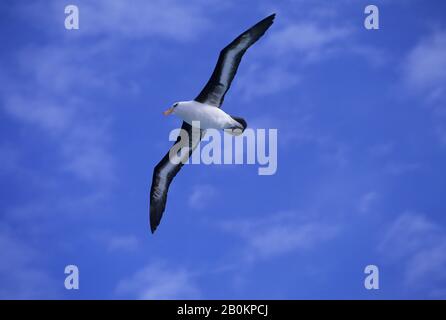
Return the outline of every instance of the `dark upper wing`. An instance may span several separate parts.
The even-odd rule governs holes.
[[[155,231],[159,224],[166,206],[167,196],[169,186],[173,179],[180,170],[184,163],[190,156],[197,146],[203,136],[205,131],[201,130],[192,134],[192,126],[184,121],[182,127],[183,132],[188,134],[188,139],[182,138],[180,133],[176,141],[169,151],[155,167],[153,173],[152,184],[150,192],[150,224],[152,233]],[[177,164],[171,161],[169,157],[170,150],[174,149],[178,150],[189,145],[189,150],[187,153],[183,153],[181,161]]]
[[[206,130],[201,130],[192,134],[192,126],[186,122],[183,122],[181,129],[188,135],[188,139],[181,138],[181,132],[178,136],[177,140],[167,153],[155,167],[153,171],[152,186],[150,189],[150,228],[154,233],[160,222],[165,208],[166,208],[167,194],[171,182],[186,161],[198,145]],[[177,164],[170,161],[169,154],[172,149],[178,150],[189,145],[189,151],[183,155],[181,159],[182,161]]]
[[[243,55],[249,47],[257,41],[273,23],[276,14],[272,14],[255,25],[243,33],[221,51],[215,68],[210,79],[199,95],[195,99],[196,101],[209,104],[218,107],[220,107],[224,100],[224,96],[229,89]]]

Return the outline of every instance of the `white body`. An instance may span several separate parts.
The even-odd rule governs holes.
[[[217,129],[225,129],[229,128],[240,127],[240,124],[219,108],[209,105],[205,104],[195,101],[186,101],[180,102],[177,105],[172,112],[186,122],[192,125],[192,121],[200,121],[200,129],[208,129],[212,128]]]

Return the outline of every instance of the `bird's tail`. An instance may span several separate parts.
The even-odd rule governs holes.
[[[226,129],[225,131],[230,134],[236,136],[240,135],[244,132],[247,127],[247,123],[243,118],[231,115],[231,118],[237,122],[237,125]]]

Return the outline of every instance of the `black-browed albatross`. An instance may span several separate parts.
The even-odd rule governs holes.
[[[154,168],[150,196],[150,225],[152,233],[157,229],[166,206],[168,187],[185,162],[190,156],[197,146],[208,128],[223,129],[234,135],[242,134],[248,124],[242,118],[229,115],[220,109],[226,93],[229,89],[245,51],[260,38],[273,23],[276,14],[271,14],[240,35],[221,51],[215,68],[209,80],[198,96],[192,101],[177,102],[164,112],[164,115],[175,114],[184,120],[181,129],[188,133],[188,147],[179,135],[171,149],[180,150],[183,144],[188,150],[179,163],[170,161],[169,151]],[[200,132],[192,135],[192,127],[193,121],[200,121]]]

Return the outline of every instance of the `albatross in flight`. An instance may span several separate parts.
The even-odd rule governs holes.
[[[259,22],[240,35],[221,51],[215,68],[209,80],[198,96],[192,101],[185,101],[174,103],[169,109],[165,111],[163,115],[175,114],[183,120],[181,129],[188,134],[188,142],[182,140],[180,134],[171,149],[179,150],[183,147],[188,147],[188,151],[181,155],[182,160],[173,162],[169,159],[169,151],[154,168],[150,195],[150,225],[152,233],[157,229],[166,206],[168,189],[173,179],[198,145],[205,133],[206,129],[212,128],[224,130],[233,135],[239,135],[244,131],[247,125],[246,121],[242,118],[229,115],[220,109],[226,93],[229,89],[242,58],[247,49],[259,39],[273,23],[276,14],[272,14]],[[192,123],[199,120],[200,130],[198,134],[192,133]]]

